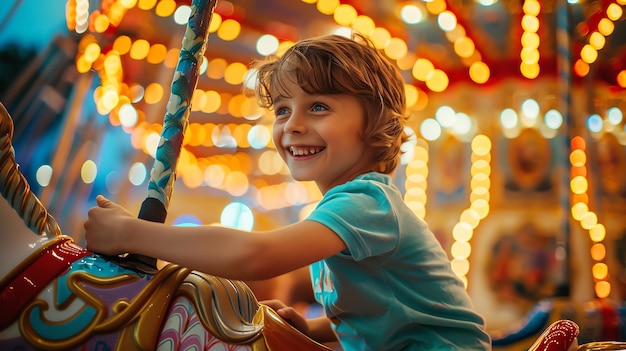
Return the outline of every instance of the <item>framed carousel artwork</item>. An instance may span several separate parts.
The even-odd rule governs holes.
[[[516,138],[502,140],[500,151],[501,166],[504,174],[504,191],[508,194],[523,194],[527,197],[529,194],[544,195],[549,195],[553,193],[556,187],[553,175],[555,156],[555,151],[551,139],[546,139],[536,128],[524,128]]]
[[[597,170],[596,174],[598,179],[598,192],[606,201],[608,205],[616,205],[622,207],[626,207],[626,153],[625,146],[620,144],[616,136],[611,133],[605,133],[597,140],[596,145],[595,162]]]
[[[445,204],[459,201],[463,202],[467,201],[468,195],[468,184],[470,165],[471,167],[470,159],[471,151],[469,145],[461,141],[452,135],[448,135],[438,146],[433,146],[431,150],[431,157],[433,165],[430,170],[431,174],[428,178],[432,180],[432,184],[434,195],[434,202],[438,204]]]

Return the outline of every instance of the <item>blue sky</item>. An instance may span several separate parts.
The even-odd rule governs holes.
[[[0,48],[11,42],[17,42],[26,47],[33,48],[39,51],[45,48],[53,37],[58,34],[65,34],[68,32],[65,22],[65,6],[66,0],[0,0]],[[8,15],[13,6],[17,6],[16,11],[9,17]]]

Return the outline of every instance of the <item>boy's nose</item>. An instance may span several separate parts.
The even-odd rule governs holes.
[[[287,133],[305,133],[307,128],[306,126],[306,122],[301,113],[293,113],[286,122],[284,126],[284,131]]]

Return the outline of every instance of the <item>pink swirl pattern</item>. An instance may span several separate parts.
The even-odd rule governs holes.
[[[208,351],[252,351],[251,346],[229,344],[220,340],[206,330],[199,319],[195,309],[188,299],[184,297],[178,297],[173,303],[168,312],[168,317],[164,324],[159,338],[157,350],[174,350],[197,351],[203,350]]]

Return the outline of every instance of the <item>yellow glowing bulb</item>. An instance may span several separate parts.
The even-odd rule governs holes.
[[[594,261],[601,261],[605,259],[606,257],[606,248],[604,244],[600,243],[597,243],[593,244],[590,250],[590,252],[591,256]]]
[[[609,296],[611,291],[611,286],[609,282],[605,281],[600,281],[595,284],[595,291],[596,295],[600,298],[605,298]]]
[[[570,187],[573,193],[577,194],[581,194],[586,192],[588,188],[588,184],[587,179],[581,176],[575,176],[570,182]]]
[[[583,215],[580,221],[581,227],[588,230],[592,228],[596,225],[598,224],[598,220],[597,215],[593,212],[589,211]]]
[[[595,242],[598,242],[603,241],[606,235],[606,230],[603,224],[598,223],[589,229],[589,235],[591,240]]]
[[[586,204],[582,202],[577,202],[577,203],[573,205],[571,209],[572,217],[576,220],[580,221],[585,214],[589,211],[587,204]]]
[[[606,264],[599,262],[600,263],[595,263],[592,268],[592,273],[594,278],[600,280],[602,280],[606,278],[608,274],[608,268]]]

